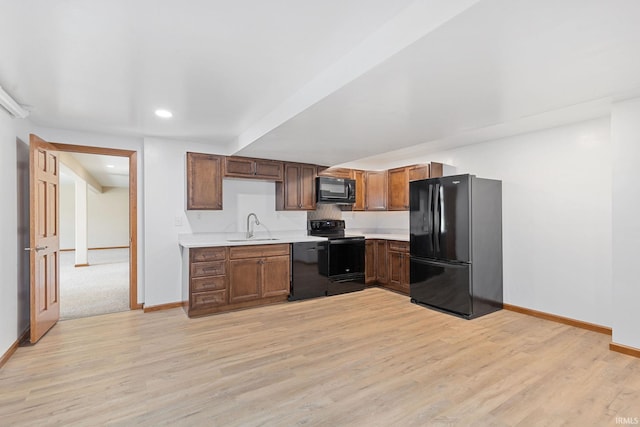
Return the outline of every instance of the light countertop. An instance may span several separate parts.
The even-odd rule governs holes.
[[[179,234],[178,245],[187,248],[226,246],[236,246],[287,243],[324,241],[327,238],[306,235],[306,232],[273,232],[268,234],[261,232],[256,233],[253,239],[245,239],[244,233],[203,233]],[[395,231],[387,233],[382,230],[377,230],[372,232],[366,231],[357,231],[347,230],[347,236],[363,236],[367,239],[377,239],[401,241],[409,242],[409,233],[399,232]]]
[[[327,238],[311,236],[302,233],[282,232],[273,232],[269,234],[256,233],[252,239],[245,239],[244,233],[204,233],[180,234],[178,241],[179,245],[185,248],[209,247],[220,246],[240,246],[251,245],[272,244],[323,241]]]

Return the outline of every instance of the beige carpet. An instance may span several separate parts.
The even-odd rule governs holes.
[[[75,268],[75,252],[60,252],[60,320],[98,315],[129,310],[129,249],[108,249],[106,250],[90,250],[88,256],[89,266]]]

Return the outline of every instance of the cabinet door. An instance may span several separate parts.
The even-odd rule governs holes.
[[[229,263],[229,303],[236,303],[260,298],[261,294],[261,283],[262,259],[258,258],[246,259],[231,260]]]
[[[408,168],[403,167],[401,168],[392,169],[388,171],[388,210],[408,210],[409,208],[408,198],[409,188],[409,173]]]
[[[240,177],[253,177],[255,173],[255,164],[253,160],[248,158],[238,157],[232,156],[225,158],[225,176]]]
[[[376,269],[375,244],[376,240],[366,240],[365,245],[365,284],[372,284],[376,282]]]
[[[301,178],[301,167],[297,164],[285,164],[283,184],[277,183],[276,188],[276,193],[283,193],[275,195],[277,198],[282,197],[282,206],[276,206],[281,210],[299,210],[301,205],[300,201],[301,185],[302,185]]]
[[[195,153],[187,152],[187,210],[222,210],[222,181],[223,157],[215,155]]]
[[[389,280],[389,284],[395,287],[400,287],[403,280],[404,269],[403,266],[403,253],[395,251],[388,251]]]
[[[426,179],[430,177],[430,171],[429,164],[419,164],[413,165],[408,167],[409,173],[409,181],[416,180]]]
[[[442,177],[443,175],[443,163],[431,162],[430,167],[430,176],[431,178],[436,177]]]
[[[262,284],[262,297],[270,297],[284,295],[289,295],[290,289],[290,260],[289,256],[278,256],[261,259],[263,269]]]
[[[315,165],[291,163],[286,163],[284,167],[284,177],[283,182],[276,182],[276,210],[315,210],[316,206],[315,195],[315,183],[316,169]]]
[[[254,159],[255,165],[254,171],[256,178],[267,179],[272,180],[279,181],[283,180],[283,171],[284,169],[283,162],[279,161],[263,159]]]
[[[366,188],[365,195],[365,210],[387,210],[387,171],[365,171],[365,184]]]
[[[283,177],[283,162],[273,160],[248,158],[236,156],[225,157],[225,176],[231,177],[250,178],[271,180],[278,181],[282,181]]]
[[[316,166],[312,165],[304,164],[300,166],[300,193],[299,197],[300,205],[299,207],[303,210],[316,210],[316,193],[315,188]]]
[[[352,170],[347,168],[327,168],[323,166],[319,166],[320,170],[318,172],[318,176],[326,176],[338,178],[352,178]]]
[[[376,279],[380,284],[384,284],[388,283],[387,241],[385,240],[377,240],[375,244],[376,268]]]
[[[351,180],[353,178],[356,182],[356,202],[352,206],[352,211],[365,211],[365,196],[366,192],[365,181],[365,172],[361,170],[352,170]]]

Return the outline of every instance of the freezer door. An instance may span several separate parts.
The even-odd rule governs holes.
[[[411,256],[410,265],[410,295],[413,300],[440,309],[467,316],[472,315],[471,276],[471,264],[458,264],[427,260],[417,259]]]
[[[437,180],[433,179],[410,182],[410,250],[411,254],[419,257],[435,258],[435,250],[433,232],[433,205],[435,184]]]
[[[435,258],[450,261],[471,262],[471,242],[470,175],[455,175],[457,176],[441,177],[436,185],[433,205],[434,217],[434,236]]]

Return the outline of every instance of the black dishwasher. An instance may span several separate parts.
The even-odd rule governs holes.
[[[320,273],[319,266],[319,257],[326,257],[327,245],[326,241],[320,241],[316,242],[300,242],[292,243],[291,279],[291,289],[289,299],[290,301],[299,300],[323,296],[327,295],[330,281],[328,277]]]

